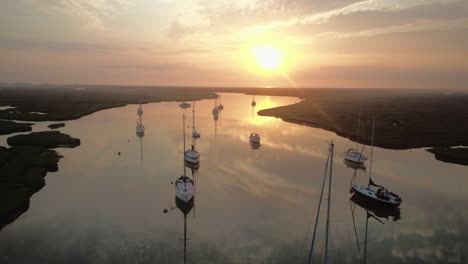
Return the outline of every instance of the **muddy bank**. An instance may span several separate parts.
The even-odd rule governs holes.
[[[29,87],[25,88],[17,87],[3,87],[0,91],[0,106],[11,106],[12,108],[0,110],[0,119],[28,121],[58,121],[73,120],[100,110],[122,106],[129,104],[168,101],[186,101],[206,99],[215,97],[214,90],[205,88],[173,87],[144,87],[122,86],[96,86],[69,85],[65,86],[59,86]]]
[[[61,156],[55,151],[49,148],[64,147],[75,147],[80,144],[80,140],[61,133],[57,131],[47,131],[45,132],[36,132],[25,135],[18,135],[8,138],[6,142],[13,147],[7,148],[0,145],[0,230],[6,225],[14,221],[29,208],[29,201],[32,195],[44,187],[45,183],[44,179],[48,172],[56,172],[58,169],[58,163]]]
[[[27,132],[32,131],[32,124],[30,123],[18,123],[11,121],[6,121],[0,120],[0,135],[5,135],[13,133],[22,132]]]
[[[61,157],[56,151],[37,146],[21,146],[6,148],[0,146],[0,230],[6,225],[14,221],[24,212],[29,208],[29,201],[31,196],[36,192],[43,188],[45,184],[44,178],[48,172],[53,172],[58,170],[58,162]]]
[[[451,163],[468,166],[468,148],[434,148],[427,150],[430,152],[434,154],[436,159],[444,162]]]
[[[258,111],[258,115],[278,117],[286,121],[325,129],[334,132],[338,135],[356,141],[357,123],[358,112],[361,112],[361,137],[360,142],[370,144],[371,119],[374,115],[376,120],[375,133],[375,146],[392,149],[403,149],[427,147],[446,147],[463,145],[468,147],[468,122],[466,122],[468,115],[468,93],[457,92],[449,93],[442,91],[380,91],[376,90],[366,91],[350,91],[339,89],[331,91],[311,91],[302,93],[301,97],[305,100],[297,104]]]
[[[46,148],[51,148],[64,147],[73,148],[80,145],[80,140],[76,138],[73,138],[66,134],[64,134],[58,131],[46,131],[44,132],[34,132],[29,134],[23,135],[18,135],[8,138],[7,141],[8,145],[13,146],[40,146]]]
[[[60,128],[65,127],[65,123],[54,123],[56,124],[51,124],[47,126],[51,129],[56,129]]]

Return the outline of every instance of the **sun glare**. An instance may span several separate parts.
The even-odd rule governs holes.
[[[282,53],[277,48],[270,46],[255,46],[252,50],[256,60],[260,67],[266,70],[273,70],[277,69],[281,66],[282,58]]]

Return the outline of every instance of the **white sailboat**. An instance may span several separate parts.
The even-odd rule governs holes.
[[[145,128],[142,122],[142,117],[143,111],[141,105],[141,103],[137,111],[139,117],[137,121],[136,132],[137,136],[139,137],[143,137],[145,132]]]
[[[186,169],[185,162],[186,152],[184,152],[184,160],[183,158],[184,163],[183,166],[184,170],[184,174],[178,178],[176,179],[175,186],[176,202],[189,203],[194,197],[194,185],[193,180],[186,176]],[[183,148],[185,151],[185,113],[183,113]],[[186,109],[185,105],[180,104],[180,108]]]
[[[255,131],[253,132],[251,132],[249,136],[249,142],[251,146],[252,149],[256,149],[260,148],[261,144],[260,143],[261,140],[260,133]],[[256,105],[252,104],[252,120],[255,121],[255,106]]]
[[[377,206],[382,207],[386,207],[395,208],[399,207],[402,201],[401,197],[395,193],[391,192],[386,188],[373,182],[372,177],[372,166],[373,146],[374,138],[375,118],[373,118],[372,132],[371,155],[369,176],[368,183],[367,187],[361,186],[354,184],[351,185],[351,192],[358,197],[366,202],[375,204]]]
[[[143,113],[143,111],[141,103],[140,102],[138,109],[137,108],[137,113],[140,117]]]
[[[192,145],[190,149],[186,149],[185,138],[185,126],[186,128],[185,121],[185,111],[183,114],[183,135],[184,155],[184,161],[195,164],[199,162],[200,155],[193,145]],[[185,110],[186,109],[190,107],[190,104],[186,103],[181,103],[183,104],[178,105]]]
[[[345,157],[343,158],[347,161],[352,162],[359,164],[364,164],[364,163],[367,159],[368,158],[363,155],[364,146],[364,144],[360,152],[358,148],[359,146],[359,142],[360,122],[360,114],[359,112],[358,119],[357,133],[356,142],[356,148],[354,149],[350,149],[345,153]]]

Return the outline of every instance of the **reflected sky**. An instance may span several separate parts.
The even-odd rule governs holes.
[[[225,93],[218,102],[224,105],[216,125],[212,113],[215,100],[204,100],[196,103],[196,125],[202,137],[196,141],[201,157],[197,179],[195,208],[188,217],[188,263],[304,263],[307,257],[329,141],[335,141],[335,155],[331,221],[331,261],[337,263],[360,263],[351,215],[349,187],[353,171],[342,162],[343,152],[355,144],[324,130],[288,123],[275,118],[256,116],[255,112],[262,109],[300,102],[299,98],[256,96],[257,105],[252,118],[251,96]],[[0,232],[0,263],[183,263],[183,216],[178,210],[163,215],[163,209],[175,205],[172,181],[183,173],[182,112],[177,102],[144,104],[143,123],[146,129],[143,139],[143,165],[141,161],[141,144],[135,133],[137,104],[106,110],[69,122],[60,131],[81,139],[81,146],[74,149],[57,149],[65,157],[60,160],[58,172],[47,174],[45,187],[32,197],[30,209]],[[368,263],[466,263],[468,251],[466,229],[468,225],[467,194],[463,187],[468,183],[468,167],[439,162],[423,149],[403,150],[389,150],[374,148],[373,178],[376,183],[385,185],[403,197],[400,221],[383,223],[369,221]],[[365,211],[358,207],[355,212],[358,234],[364,236]],[[261,148],[254,150],[250,148],[248,137],[255,130],[261,134]],[[368,171],[358,171],[357,182],[366,184]],[[45,130],[50,122],[40,122],[33,127],[34,131]],[[187,109],[187,124],[192,124],[192,112]],[[187,141],[191,143],[190,126],[187,131]],[[1,136],[0,144],[5,145],[6,136]],[[323,240],[322,230],[316,239]],[[318,230],[325,229],[322,221]]]

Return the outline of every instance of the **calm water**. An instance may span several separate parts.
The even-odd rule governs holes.
[[[201,156],[201,166],[196,175],[195,209],[188,215],[188,263],[306,263],[317,203],[330,139],[335,141],[335,153],[331,221],[330,263],[358,263],[363,255],[366,211],[350,201],[349,187],[353,170],[342,164],[343,152],[355,144],[328,131],[284,122],[275,118],[252,116],[251,96],[236,94],[222,94],[221,103],[225,106],[216,123],[213,119],[214,100],[204,100],[196,103],[196,123],[201,136],[196,144]],[[167,214],[162,213],[164,208],[175,206],[173,180],[182,173],[182,111],[175,102],[144,104],[143,122],[147,132],[141,143],[135,134],[137,105],[101,111],[74,121],[68,121],[61,131],[81,139],[82,145],[74,149],[57,149],[64,157],[59,164],[59,172],[47,174],[46,186],[32,197],[29,210],[0,232],[0,263],[183,263],[183,214],[176,209]],[[468,167],[439,162],[423,149],[399,151],[374,148],[374,180],[389,187],[404,198],[399,221],[379,217],[381,223],[371,217],[368,221],[367,263],[466,263],[468,254],[468,191]],[[258,96],[256,110],[299,102],[298,98]],[[259,131],[263,139],[259,150],[251,149],[248,140],[249,132]],[[319,224],[317,259],[323,246],[324,219]],[[365,184],[368,177],[362,171],[358,173],[358,182]],[[35,131],[45,130],[49,121],[34,126]],[[6,136],[1,136],[0,144],[5,145]],[[191,124],[191,112],[189,108],[187,122]],[[187,140],[191,143],[188,127]],[[359,241],[359,254],[355,233]]]

